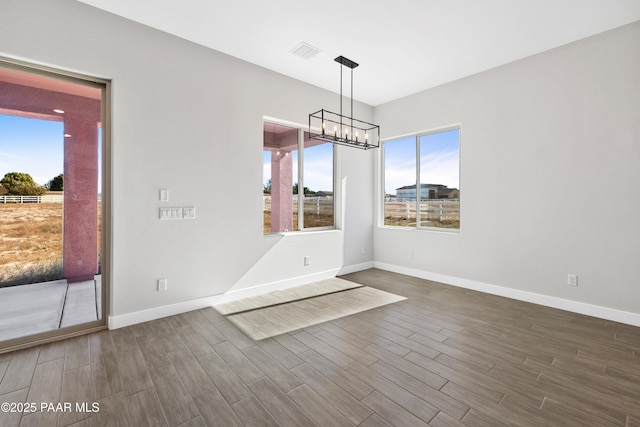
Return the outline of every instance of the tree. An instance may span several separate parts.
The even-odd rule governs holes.
[[[64,185],[64,183],[63,174],[59,174],[59,175],[51,179],[48,183],[43,186],[50,191],[63,191]]]
[[[266,194],[271,194],[271,180],[270,178],[264,186],[263,189],[263,193]]]
[[[0,184],[6,189],[9,195],[42,195],[46,193],[46,189],[35,182],[28,173],[10,172],[5,174],[2,180],[0,180]]]
[[[0,185],[0,196],[4,195],[8,193],[8,191],[1,183]]]
[[[303,187],[303,191],[304,195],[314,194],[315,192],[306,187],[307,186]],[[299,188],[299,186],[297,182],[293,185],[293,194],[298,194]]]

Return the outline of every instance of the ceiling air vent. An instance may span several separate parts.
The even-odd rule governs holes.
[[[304,42],[302,42],[297,46],[289,52],[293,54],[304,59],[309,59],[315,56],[322,51]]]

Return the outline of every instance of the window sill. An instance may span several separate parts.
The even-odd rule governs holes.
[[[420,228],[414,227],[390,226],[382,225],[377,227],[380,229],[397,230],[413,231],[426,232],[433,232],[443,234],[460,234],[460,229],[437,228],[429,227],[424,227]]]
[[[342,230],[335,228],[322,228],[320,229],[313,229],[298,231],[292,231],[263,234],[263,238],[276,237],[280,237],[295,236],[315,234],[323,234],[337,232],[341,232]]]

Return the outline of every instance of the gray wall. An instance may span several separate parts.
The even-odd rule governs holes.
[[[376,262],[415,274],[434,273],[453,283],[487,284],[636,313],[640,311],[640,22],[630,25],[377,107],[374,118],[384,131],[384,138],[461,123],[461,230],[459,234],[374,228],[374,255]],[[579,274],[579,287],[567,287],[567,273]]]
[[[0,55],[112,79],[113,247],[112,315],[120,316],[255,286],[334,272],[345,266],[372,261],[372,153],[343,150],[338,184],[349,196],[341,231],[263,238],[262,227],[262,121],[263,115],[305,124],[309,113],[336,103],[339,96],[71,0],[3,0],[0,4]],[[197,219],[186,221],[159,221],[159,206],[196,206]],[[371,121],[373,108],[356,104],[357,114]],[[170,189],[170,201],[163,205],[157,200],[160,187]],[[156,279],[168,278],[168,292],[156,292]],[[303,267],[303,255],[311,255],[311,266]]]

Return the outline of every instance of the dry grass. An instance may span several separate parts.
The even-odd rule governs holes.
[[[29,277],[33,277],[37,281],[61,279],[62,269],[62,203],[34,203],[32,204],[0,204],[0,287],[10,285],[30,283]]]
[[[304,219],[306,228],[321,227],[329,227],[334,225],[334,219],[332,214],[325,213],[317,214],[313,213],[305,212]],[[271,211],[263,211],[263,232],[266,234],[271,233]],[[293,214],[293,224],[297,224],[298,220],[298,216],[295,211]]]
[[[402,216],[396,216],[386,215],[384,221],[384,225],[388,226],[407,227],[416,227],[416,219],[415,217],[407,219],[406,217]],[[433,219],[431,220],[425,220],[421,221],[423,227],[445,228],[452,229],[460,229],[460,221],[456,219],[438,221],[438,220]]]

